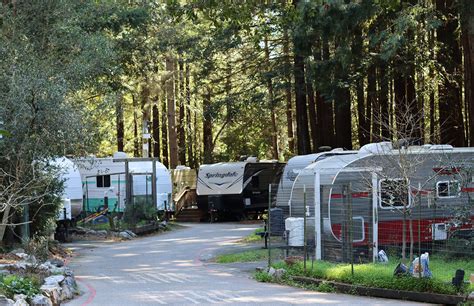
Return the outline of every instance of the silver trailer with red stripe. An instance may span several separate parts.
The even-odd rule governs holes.
[[[448,145],[429,145],[393,148],[391,143],[384,142],[366,145],[359,150],[357,154],[333,156],[309,165],[298,175],[294,183],[290,203],[290,216],[301,217],[306,213],[314,241],[316,258],[344,260],[344,249],[341,253],[333,252],[343,245],[351,249],[366,249],[364,256],[376,259],[379,247],[399,245],[404,241],[423,244],[446,240],[455,232],[473,233],[474,207],[471,200],[474,190],[474,148],[454,148]]]

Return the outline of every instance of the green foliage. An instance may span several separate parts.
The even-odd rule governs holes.
[[[317,291],[322,292],[326,292],[330,293],[331,292],[335,292],[335,288],[329,283],[323,281],[323,282],[320,283],[316,289]]]
[[[245,243],[257,243],[262,241],[262,236],[258,235],[258,233],[260,233],[264,231],[264,229],[262,228],[258,228],[251,234],[241,239],[240,242]]]
[[[146,200],[145,196],[141,197],[135,196],[132,204],[127,205],[124,211],[124,218],[123,216],[125,222],[131,225],[137,225],[141,221],[148,221],[157,220],[157,210],[150,197]]]
[[[257,281],[262,282],[272,282],[273,280],[271,276],[266,272],[262,271],[257,271],[254,276]]]
[[[32,238],[22,244],[27,254],[34,255],[38,260],[42,260],[43,261],[47,260],[50,254],[49,251],[49,242],[50,244],[49,236],[38,235],[34,235]]]
[[[468,276],[474,269],[473,262],[459,261],[444,261],[441,259],[430,259],[430,268],[433,273],[433,279],[420,279],[412,277],[397,277],[393,276],[393,272],[397,263],[392,261],[388,264],[358,264],[354,266],[354,276],[352,276],[350,264],[338,264],[322,261],[315,262],[313,270],[309,269],[305,274],[302,261],[287,267],[284,263],[280,263],[274,267],[283,268],[287,270],[288,275],[299,276],[307,276],[322,279],[360,285],[370,287],[423,292],[430,292],[446,294],[457,294],[457,289],[450,283],[456,269],[463,268]],[[462,288],[463,292],[469,288]]]
[[[266,260],[268,257],[268,250],[263,249],[259,249],[257,250],[253,250],[236,253],[229,254],[225,254],[217,256],[216,261],[218,263],[224,263],[247,262],[253,262]]]
[[[0,281],[0,288],[8,298],[12,298],[16,294],[23,294],[30,298],[35,295],[40,293],[38,280],[20,276],[14,275],[9,275],[3,277]]]

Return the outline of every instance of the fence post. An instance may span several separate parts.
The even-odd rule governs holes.
[[[321,260],[322,259],[321,230],[321,197],[320,176],[320,172],[316,170],[315,179],[314,189],[315,195],[314,199],[315,203],[315,226],[316,238],[315,236],[316,250],[315,254],[317,260]]]
[[[268,268],[272,267],[271,266],[271,224],[270,219],[271,211],[271,200],[272,186],[273,185],[269,184],[269,189],[268,208],[268,217],[267,215],[268,225],[267,227],[268,231]]]
[[[377,174],[373,172],[372,173],[372,227],[372,235],[373,239],[372,243],[373,257],[373,263],[377,262],[378,252],[378,197],[378,187]]]
[[[347,195],[348,196],[349,224],[349,250],[351,266],[351,270],[352,278],[354,275],[354,262],[353,241],[353,225],[352,196],[352,185],[353,184],[349,183]]]
[[[304,212],[303,227],[304,225],[303,231],[303,235],[304,243],[303,247],[304,263],[304,271],[306,274],[307,269],[306,268],[307,250],[306,230],[307,211],[307,207],[306,206],[307,202],[306,197],[306,185],[303,186],[304,204]]]

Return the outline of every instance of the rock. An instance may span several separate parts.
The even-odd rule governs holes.
[[[17,270],[26,270],[27,267],[30,266],[28,263],[24,262],[17,262],[16,264],[12,265],[12,269],[13,268]]]
[[[96,231],[96,235],[100,236],[104,236],[104,237],[108,235],[108,232],[105,230],[98,230],[100,231]]]
[[[17,301],[22,299],[25,300],[27,299],[27,296],[23,294],[15,294],[14,296],[14,300]]]
[[[74,295],[73,292],[73,290],[65,284],[64,283],[61,287],[61,293],[60,300],[62,301],[72,299]]]
[[[10,306],[14,305],[15,302],[13,300],[9,299],[5,296],[4,295],[0,295],[0,305],[3,306]]]
[[[124,232],[120,232],[119,235],[120,237],[124,239],[129,240],[133,239],[133,237],[129,234],[127,232],[123,231]]]
[[[64,270],[63,276],[64,275],[66,277],[70,277],[74,278],[74,274],[73,270],[67,267]]]
[[[66,267],[58,267],[52,266],[54,267],[50,267],[49,270],[51,274],[59,274],[57,275],[61,274],[61,275],[65,273],[66,269]]]
[[[87,230],[86,235],[90,235],[95,236],[97,235],[97,232],[94,230]]]
[[[261,272],[265,271],[265,268],[263,267],[256,267],[256,272]]]
[[[128,233],[131,237],[136,238],[137,236],[135,233],[129,230],[125,230],[124,232]]]
[[[38,262],[35,256],[33,255],[29,255],[26,260],[27,262],[32,264],[35,265],[38,263]]]
[[[276,273],[272,276],[276,279],[281,279],[286,272],[286,270],[284,269],[278,269],[274,272]]]
[[[10,271],[8,270],[1,269],[0,272],[0,276],[3,275],[9,275],[10,273]]]
[[[474,301],[474,291],[470,293],[467,299],[470,301]]]
[[[12,304],[15,306],[29,306],[29,305],[26,300],[27,299],[20,299],[14,302],[16,303]]]
[[[62,275],[53,275],[44,279],[44,285],[60,285],[65,279],[66,278]]]
[[[270,267],[268,271],[268,275],[272,277],[275,275],[276,271],[273,267]]]
[[[51,301],[53,305],[59,305],[60,303],[61,292],[62,288],[57,285],[44,285],[40,287],[40,289],[44,295],[48,297]]]
[[[63,284],[66,285],[71,288],[76,288],[77,286],[76,282],[74,278],[70,276],[67,276],[64,280]]]
[[[9,252],[10,254],[14,254],[16,255],[18,253],[25,253],[25,250],[22,248],[17,248],[19,249],[15,249]]]
[[[27,260],[29,257],[29,255],[23,252],[19,252],[21,253],[15,253],[13,254],[22,259],[23,259]]]
[[[49,260],[48,262],[53,265],[57,267],[63,267],[64,265],[64,261],[59,259],[54,258],[54,259]]]
[[[163,229],[167,227],[167,221],[162,221],[159,225],[159,227]]]
[[[53,304],[51,300],[47,297],[43,295],[39,294],[37,295],[35,295],[31,300],[31,306],[53,306]]]

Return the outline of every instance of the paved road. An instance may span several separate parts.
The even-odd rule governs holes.
[[[252,232],[255,225],[228,224],[192,224],[185,228],[160,235],[136,239],[132,241],[118,243],[106,242],[85,242],[66,245],[76,250],[78,256],[73,258],[70,265],[75,271],[83,294],[66,305],[149,305],[172,304],[181,305],[204,304],[237,304],[256,305],[260,304],[283,305],[293,304],[298,305],[320,304],[343,305],[400,305],[404,304],[417,305],[412,303],[339,294],[332,294],[315,292],[273,284],[260,283],[250,278],[250,275],[234,265],[219,265],[205,262],[205,260],[223,248],[235,247],[235,240]]]

